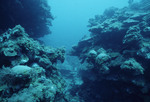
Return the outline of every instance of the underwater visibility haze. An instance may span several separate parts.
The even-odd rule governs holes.
[[[103,13],[105,9],[113,6],[116,7],[121,8],[128,5],[128,0],[49,0],[49,3],[51,7],[51,11],[55,19],[52,24],[54,25],[51,27],[52,33],[52,35],[45,36],[42,40],[48,45],[54,46],[56,47],[60,47],[64,46],[68,49],[69,49],[75,44],[85,35],[89,35],[88,28],[88,26],[87,28],[89,18],[93,18],[94,16],[99,14],[99,15]]]
[[[73,0],[1,0],[0,3],[0,76],[0,102],[150,102],[150,25],[150,0]]]

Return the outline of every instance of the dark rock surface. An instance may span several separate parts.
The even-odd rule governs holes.
[[[51,23],[51,22],[53,19],[52,15],[50,11],[50,7],[47,2],[47,0],[0,0],[0,23],[0,31],[4,31],[5,32],[8,28],[12,28],[17,25],[19,24],[26,29],[26,31],[29,35],[30,37],[34,38],[38,38],[51,33],[50,29],[49,29],[52,24]]]

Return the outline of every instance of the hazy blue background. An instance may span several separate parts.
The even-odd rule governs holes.
[[[46,44],[54,47],[59,47],[66,46],[66,48],[71,48],[71,46],[77,43],[85,34],[89,34],[87,26],[88,24],[88,19],[93,17],[98,14],[102,14],[105,9],[110,7],[112,6],[116,7],[121,8],[128,5],[128,0],[49,0],[49,4],[51,5],[52,14],[54,15],[55,19],[52,23],[53,23],[53,26],[51,27],[52,33],[51,35],[48,35],[43,38],[42,38]]]

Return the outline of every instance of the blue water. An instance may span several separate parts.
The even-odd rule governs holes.
[[[51,8],[50,12],[52,13],[53,17],[51,15],[47,17],[48,12],[43,13],[42,8],[37,10],[35,6],[32,9],[38,19],[37,20],[32,16],[24,20],[22,11],[12,4],[12,7],[8,5],[14,2],[10,0],[6,8],[1,4],[1,8],[4,14],[8,6],[15,9],[12,11],[18,10],[18,14],[11,12],[6,13],[6,16],[2,15],[0,29],[0,33],[5,31],[5,29],[1,29],[1,26],[5,28],[2,21],[6,19],[8,25],[17,23],[18,18],[22,18],[20,24],[0,35],[0,86],[0,102],[75,102],[150,102],[150,68],[150,10],[150,0],[142,0],[142,2],[134,3],[141,0],[47,0]],[[53,26],[49,27],[52,33],[44,36],[42,32],[48,29],[42,30],[47,27],[38,22],[41,20],[46,21],[47,18],[51,18]],[[30,4],[28,0],[25,7],[21,1],[17,0],[13,3],[19,3],[18,6],[22,9]],[[43,41],[45,45],[54,47],[55,48],[44,47],[42,43]],[[34,39],[40,39],[40,44],[33,40]],[[38,15],[44,15],[39,17],[35,11],[41,11]],[[41,1],[38,1],[41,8],[46,6],[41,5]],[[81,39],[86,36],[91,36],[86,39]],[[31,0],[34,5],[35,3],[36,0]],[[62,49],[59,47],[65,47],[67,50]],[[37,31],[38,33],[32,33],[32,31]],[[26,30],[28,34],[24,34]],[[71,47],[76,44],[78,46]],[[31,13],[26,12],[26,15]],[[31,21],[37,22],[35,24]],[[46,24],[52,24],[46,22]],[[95,16],[100,15],[102,16]]]
[[[51,7],[52,13],[55,19],[52,23],[54,25],[51,27],[52,33],[51,35],[48,35],[41,39],[46,43],[46,44],[54,47],[60,47],[64,46],[68,49],[69,49],[75,44],[85,35],[89,35],[88,28],[88,26],[87,28],[89,18],[94,18],[95,15],[99,14],[99,15],[103,13],[105,9],[110,7],[112,6],[120,8],[122,8],[128,5],[128,0],[49,0],[49,3]]]

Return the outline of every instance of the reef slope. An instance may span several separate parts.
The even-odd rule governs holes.
[[[150,92],[150,62],[150,9],[149,11],[150,6],[148,0],[142,0],[141,2],[132,4],[127,7],[120,9],[112,7],[106,10],[103,15],[98,15],[94,18],[89,20],[89,31],[91,32],[91,36],[80,40],[80,42],[75,46],[71,52],[72,55],[77,56],[82,60],[82,63],[87,67],[83,67],[80,71],[84,83],[78,87],[76,93],[86,102],[149,102],[150,96],[149,98]]]

